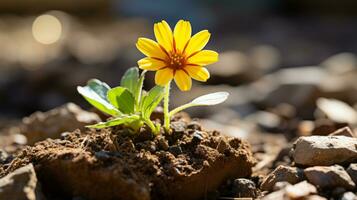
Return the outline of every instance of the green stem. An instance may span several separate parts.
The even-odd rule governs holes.
[[[151,120],[143,119],[148,126],[149,126],[151,130],[155,135],[158,134],[158,131],[155,125]]]
[[[137,110],[139,110],[140,103],[141,99],[143,84],[145,76],[145,74],[147,71],[148,70],[144,70],[144,72],[143,70],[138,81],[139,83],[137,87],[138,87],[136,91],[135,97],[136,101],[135,103],[136,109]]]
[[[164,128],[168,133],[170,130],[170,122],[169,105],[169,100],[170,90],[170,86],[171,82],[170,82],[165,86],[164,103]]]
[[[193,107],[192,104],[188,103],[188,104],[183,105],[176,108],[169,112],[170,117],[183,110],[190,107]]]

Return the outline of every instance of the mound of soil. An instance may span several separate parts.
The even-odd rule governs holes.
[[[211,132],[203,130],[199,124],[184,117],[177,117],[172,124],[173,131],[169,134],[163,133],[156,137],[144,128],[134,135],[130,130],[120,127],[97,130],[93,129],[79,130],[64,135],[62,139],[48,139],[26,148],[8,165],[3,165],[2,176],[16,169],[29,163],[33,163],[38,177],[47,196],[59,198],[65,198],[82,197],[86,199],[194,199],[203,198],[216,189],[228,179],[251,176],[252,167],[255,163],[248,143],[237,138],[226,137],[215,131]]]

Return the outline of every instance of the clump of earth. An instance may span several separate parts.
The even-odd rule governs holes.
[[[12,160],[1,165],[1,176],[8,179],[13,172],[29,165],[33,165],[42,193],[48,198],[65,199],[79,197],[86,199],[196,199],[213,197],[220,187],[229,181],[238,178],[250,178],[252,173],[252,168],[255,163],[249,144],[239,138],[223,136],[217,131],[205,131],[198,122],[191,120],[186,114],[179,114],[172,121],[172,133],[163,132],[158,135],[153,135],[145,126],[138,133],[121,126],[97,130],[93,129],[79,129],[62,134],[60,139],[48,139],[38,142],[19,151]]]

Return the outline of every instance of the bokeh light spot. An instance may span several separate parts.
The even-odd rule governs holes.
[[[52,44],[56,42],[60,39],[62,32],[62,25],[58,18],[52,15],[44,14],[45,15],[38,16],[34,21],[32,25],[32,32],[34,39],[38,42],[42,44]]]

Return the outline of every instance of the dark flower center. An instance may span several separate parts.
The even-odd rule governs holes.
[[[170,68],[175,70],[178,69],[182,69],[185,63],[185,57],[180,54],[176,52],[174,52],[170,54],[169,58],[169,62],[167,63]]]

